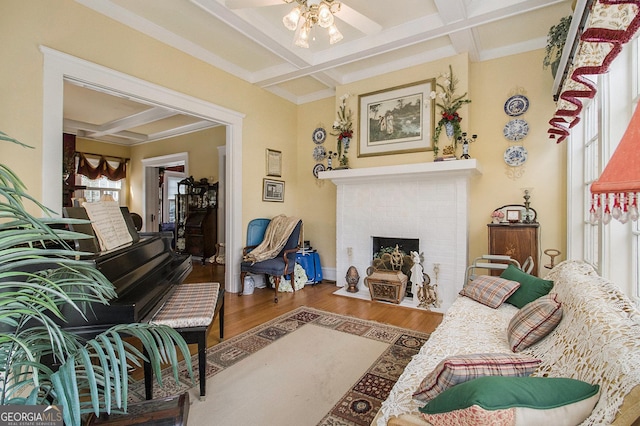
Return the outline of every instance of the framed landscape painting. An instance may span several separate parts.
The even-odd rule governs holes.
[[[426,151],[433,149],[432,142],[435,117],[435,100],[431,99],[430,95],[435,89],[435,78],[365,94],[359,96],[359,130],[358,157],[362,157]]]

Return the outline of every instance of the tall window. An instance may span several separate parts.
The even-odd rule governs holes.
[[[633,280],[635,292],[634,294],[637,305],[640,307],[640,220],[632,223],[632,256]],[[632,85],[632,98],[635,109],[640,105],[640,40],[637,36],[632,42],[632,69],[631,71],[633,84]]]
[[[590,186],[599,177],[616,148],[624,133],[640,99],[640,46],[637,39],[624,47],[621,53],[611,65],[607,73],[599,75],[597,81],[597,93],[594,99],[584,102],[580,121],[571,132],[571,148],[568,158],[568,186],[569,194],[579,194],[567,207],[568,211],[569,253],[572,259],[582,259],[593,265],[601,275],[619,285],[624,292],[638,303],[640,299],[640,226],[637,222],[622,224],[613,219],[609,225],[603,225],[599,220],[595,225],[591,220],[591,206],[592,198]]]
[[[600,250],[600,225],[592,223],[590,219],[591,213],[591,202],[590,185],[598,178],[600,171],[600,123],[601,111],[600,107],[601,91],[599,88],[595,98],[585,105],[583,112],[583,160],[583,191],[584,209],[583,213],[584,223],[584,242],[583,252],[584,260],[590,263],[597,269],[599,269],[601,255]]]
[[[80,178],[80,185],[86,186],[86,189],[82,190],[82,196],[89,202],[95,202],[100,200],[104,195],[108,195],[112,196],[114,200],[120,203],[121,197],[120,195],[122,187],[122,180],[112,181],[103,176],[96,179],[90,179],[83,175],[78,175]]]

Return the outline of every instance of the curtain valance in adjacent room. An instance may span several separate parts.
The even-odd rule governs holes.
[[[119,158],[112,158],[108,159],[103,156],[93,156],[89,154],[81,153],[77,153],[79,159],[77,173],[86,176],[91,179],[96,179],[103,176],[110,180],[115,181],[126,178],[127,159]]]

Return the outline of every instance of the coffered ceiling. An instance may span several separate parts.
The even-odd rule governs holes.
[[[225,71],[297,104],[334,96],[336,86],[467,52],[470,60],[477,62],[544,48],[549,27],[557,23],[561,17],[571,14],[571,0],[344,0],[340,11],[335,14],[336,24],[345,39],[330,46],[326,29],[315,26],[312,30],[308,50],[293,44],[294,33],[283,26],[282,19],[296,4],[277,0],[75,0],[81,4]],[[215,125],[152,106],[67,84],[65,88],[65,129],[73,133],[73,129],[80,130],[85,137],[125,144],[142,143]],[[100,107],[93,104],[97,98],[101,101]]]

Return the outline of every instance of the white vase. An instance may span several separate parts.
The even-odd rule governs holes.
[[[492,219],[492,223],[496,224],[500,223],[501,219],[500,221],[500,218],[495,217]]]

